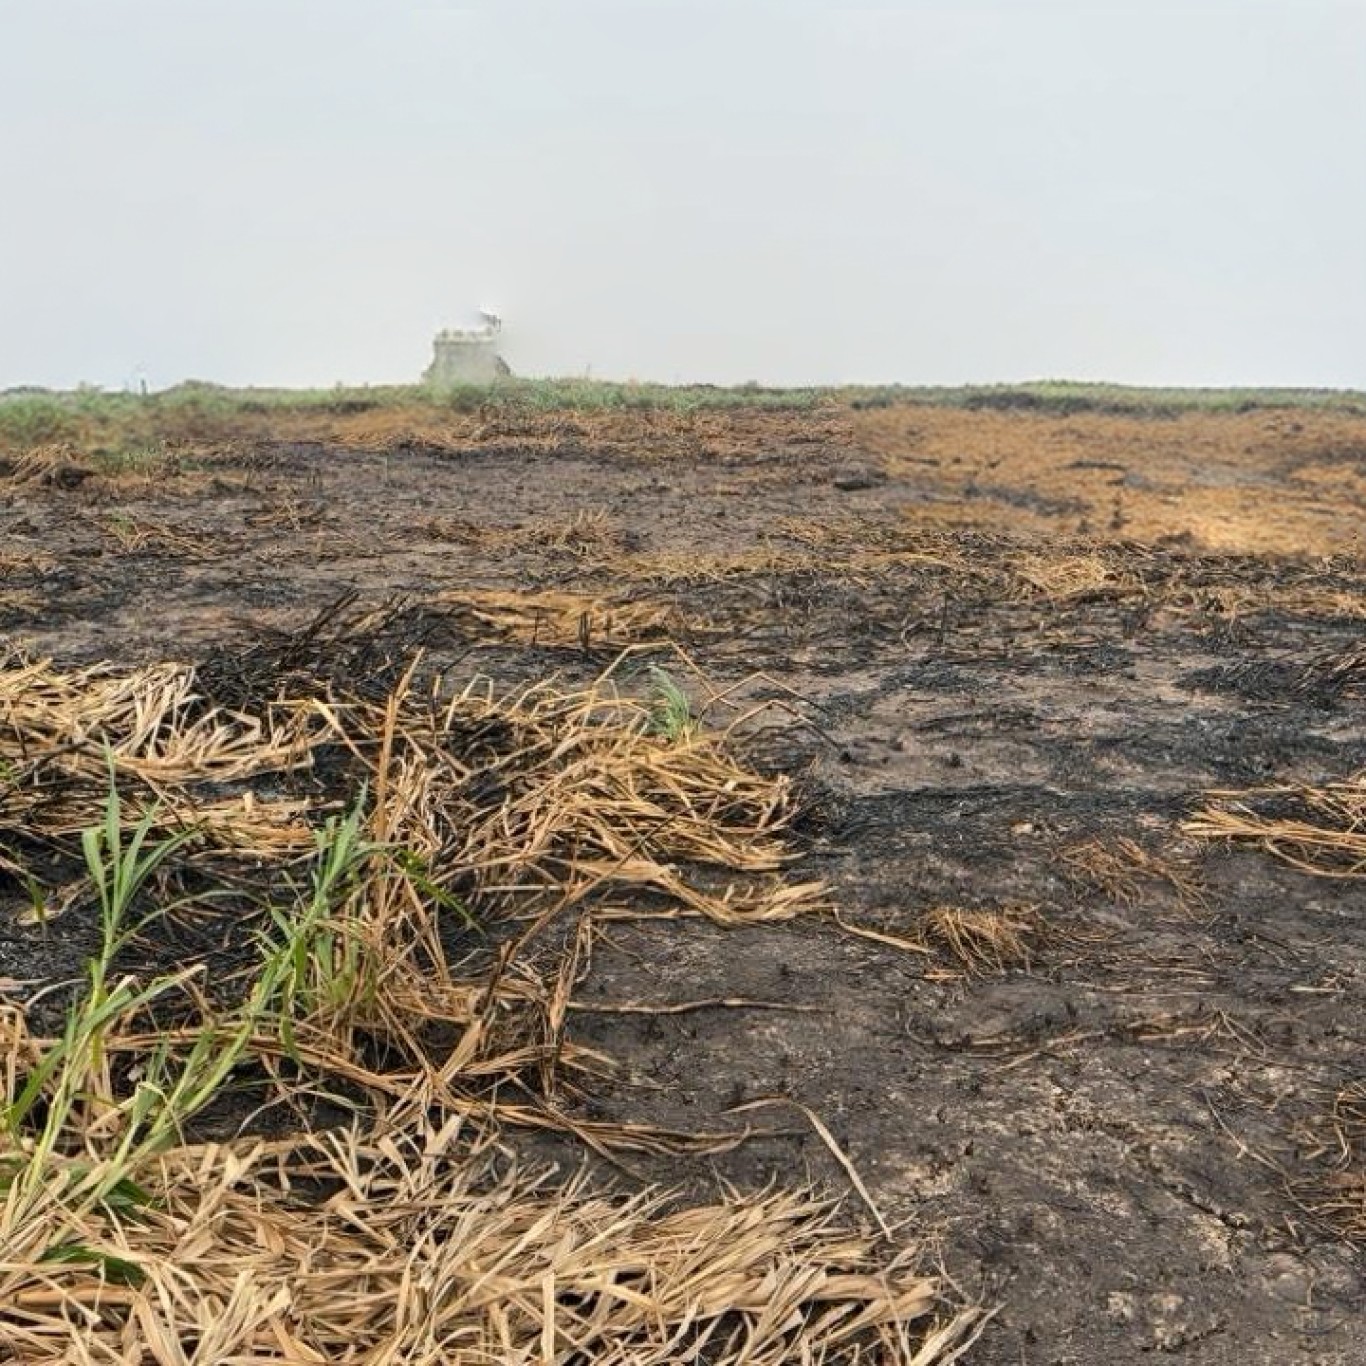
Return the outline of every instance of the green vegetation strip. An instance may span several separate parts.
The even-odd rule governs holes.
[[[1366,413],[1366,392],[1334,389],[1133,387],[1103,383],[1044,381],[1016,384],[949,386],[888,385],[775,388],[760,386],[668,385],[576,379],[510,379],[482,385],[340,386],[329,389],[236,389],[193,381],[148,396],[85,389],[72,392],[18,389],[0,393],[0,449],[90,439],[92,433],[116,436],[125,445],[154,442],[167,427],[228,425],[253,416],[315,413],[337,415],[396,410],[508,413],[645,410],[683,413],[719,410],[805,411],[833,404],[868,409],[906,405],[1062,414],[1091,412],[1154,416],[1289,409]]]

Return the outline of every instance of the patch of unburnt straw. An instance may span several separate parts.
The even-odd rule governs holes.
[[[1194,913],[1206,910],[1207,897],[1195,859],[1185,849],[1149,848],[1126,835],[1109,839],[1093,839],[1062,849],[1060,856],[1063,872],[1081,890],[1096,890],[1117,904],[1134,907],[1153,889],[1162,889],[1180,906]]]
[[[600,1149],[704,1149],[741,1140],[742,1134],[676,1134],[579,1118],[575,1099],[611,1061],[578,1047],[565,1027],[599,916],[697,915],[725,925],[783,921],[822,906],[822,888],[783,877],[793,797],[785,779],[756,775],[704,726],[669,723],[682,692],[633,699],[604,684],[575,692],[545,682],[506,694],[477,681],[456,689],[394,668],[406,633],[432,624],[391,614],[342,620],[210,666],[62,669],[14,655],[0,662],[0,900],[34,946],[70,932],[95,944],[81,988],[60,1001],[38,983],[0,982],[0,1344],[23,1361],[721,1362],[951,1361],[982,1320],[975,1311],[943,1311],[938,1284],[837,1209],[805,1192],[774,1191],[685,1208],[659,1194],[620,1196],[562,1184],[488,1160],[503,1125],[554,1127]],[[349,1123],[267,1138],[253,1118],[266,1108],[303,1116],[318,1096],[350,1107]],[[347,673],[368,662],[370,688],[344,688]],[[187,936],[205,950],[167,956]]]
[[[1366,878],[1366,773],[1348,779],[1320,785],[1209,792],[1205,803],[1184,825],[1186,833],[1201,838],[1237,841],[1251,844],[1304,871],[1321,876],[1352,879]]]
[[[919,931],[926,945],[940,951],[964,973],[970,976],[999,975],[1014,969],[1028,970],[1034,952],[1048,932],[1041,910],[1033,906],[1019,905],[993,908],[936,907],[924,913],[919,922]]]

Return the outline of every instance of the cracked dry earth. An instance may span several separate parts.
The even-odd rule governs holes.
[[[1001,1306],[967,1360],[985,1366],[1142,1362],[1366,1364],[1366,1260],[1342,1229],[1321,1219],[1312,1192],[1335,1177],[1328,1114],[1335,1093],[1366,1075],[1366,881],[1315,877],[1250,846],[1195,840],[1182,827],[1208,790],[1344,781],[1366,768],[1366,687],[1313,685],[1305,663],[1344,657],[1364,638],[1366,573],[1353,539],[1366,511],[1366,418],[1272,413],[1172,418],[950,412],[909,406],[871,412],[529,417],[425,431],[350,428],[189,448],[164,478],[72,477],[0,486],[0,628],[14,643],[62,661],[196,659],[304,624],[348,589],[377,604],[398,596],[445,611],[428,649],[459,678],[480,670],[503,683],[596,676],[628,644],[672,671],[720,723],[767,702],[740,729],[754,762],[800,775],[805,797],[793,877],[826,879],[842,920],[906,946],[843,931],[828,918],[738,932],[677,920],[605,926],[578,994],[575,1035],[618,1060],[617,1080],[583,1104],[591,1112],[691,1129],[733,1128],[736,1104],[779,1095],[802,1103],[827,1126],[885,1217],[936,1253],[964,1293]],[[744,1112],[783,1130],[714,1159],[644,1162],[612,1179],[756,1185],[805,1177],[847,1189],[846,1174],[797,1108]],[[635,1015],[608,1007],[712,1000],[772,1004]],[[0,968],[36,950],[9,926],[0,931]],[[962,930],[975,913],[1012,935],[985,945]],[[75,966],[51,946],[41,968],[55,977]],[[626,627],[631,606],[651,609],[649,629]]]

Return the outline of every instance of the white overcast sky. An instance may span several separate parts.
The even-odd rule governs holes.
[[[368,0],[0,0],[0,384],[170,384],[189,376],[229,383],[326,384],[414,379],[429,359],[431,333],[489,304],[506,315],[505,353],[518,373],[729,382],[964,382],[1065,376],[1142,383],[1366,386],[1366,0],[913,0],[869,6],[807,0],[449,5]]]

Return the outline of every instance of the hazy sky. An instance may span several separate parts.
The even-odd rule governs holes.
[[[955,382],[1067,377],[1154,383],[1366,385],[1366,0],[911,0],[866,7],[808,0],[451,5],[353,0],[0,0],[0,385],[151,382],[322,384],[415,379],[430,357],[430,334],[488,304],[506,315],[505,353],[518,373],[733,382]]]

